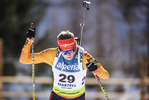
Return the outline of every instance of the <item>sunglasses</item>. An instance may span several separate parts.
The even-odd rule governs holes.
[[[68,51],[61,51],[61,53],[65,55],[70,54],[71,54],[76,50],[70,50]]]

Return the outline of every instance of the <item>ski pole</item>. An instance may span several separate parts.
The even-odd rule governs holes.
[[[103,92],[107,100],[110,100],[107,94],[104,89],[104,88],[101,83],[99,77],[94,73],[93,73],[99,84],[101,88],[101,89]]]
[[[89,4],[91,4],[91,2],[87,1],[83,1],[83,5],[84,9],[82,18],[82,22],[80,24],[81,29],[81,33],[80,36],[81,34],[80,39],[80,46],[81,44],[82,38],[84,25],[85,13],[86,10],[89,10]]]
[[[80,42],[80,47],[81,45],[82,38],[84,25],[85,11],[88,10],[89,10],[89,4],[91,4],[91,2],[87,1],[83,1],[83,5],[84,9],[83,13],[82,22],[80,25],[81,27],[81,35],[80,40],[79,44]],[[104,89],[104,88],[101,83],[99,77],[94,73],[93,73],[98,82],[99,86],[100,84],[101,89],[103,92],[107,100],[110,100],[107,94]],[[78,40],[79,40],[79,39],[78,38]],[[89,61],[88,60],[88,62],[89,62]]]
[[[110,100],[106,92],[105,91],[105,90],[100,81],[100,79],[96,74],[95,72],[92,72],[95,77],[96,78],[99,85],[100,85],[101,89],[105,96],[107,100]],[[91,59],[92,59],[94,58],[90,58],[88,61],[89,63]],[[99,67],[99,66],[98,65],[98,67]]]
[[[32,78],[33,92],[33,100],[35,100],[35,71],[34,58],[34,39],[32,37]],[[31,28],[35,27],[34,26],[33,22],[32,24],[31,22]]]

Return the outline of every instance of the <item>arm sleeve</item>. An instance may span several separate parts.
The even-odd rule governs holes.
[[[104,69],[102,65],[95,60],[90,54],[85,51],[83,54],[83,66],[86,70],[87,69],[86,64],[89,62],[95,62],[98,67],[98,68],[95,72],[98,77],[104,80],[109,79],[109,75],[108,71]]]
[[[42,63],[46,63],[52,66],[56,52],[57,52],[57,49],[55,48],[49,48],[47,49],[42,51],[38,53],[34,53],[34,62],[35,64]],[[32,64],[32,53],[30,53],[31,45],[32,45],[31,41],[26,40],[26,42],[21,52],[20,58],[19,61],[24,64]]]

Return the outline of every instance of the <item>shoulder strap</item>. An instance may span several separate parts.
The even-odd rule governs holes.
[[[84,47],[83,49],[80,45],[79,47],[78,54],[78,63],[80,70],[84,77],[85,75],[86,77],[86,71],[83,71],[83,66],[82,61],[83,63],[83,59]]]
[[[77,62],[82,63],[83,62],[83,58],[84,48],[83,48],[79,46],[78,55],[78,59],[79,61]]]
[[[60,48],[57,48],[57,52],[55,56],[54,61],[52,67],[52,72],[54,68],[55,67],[57,62],[61,55],[61,53],[59,49]]]

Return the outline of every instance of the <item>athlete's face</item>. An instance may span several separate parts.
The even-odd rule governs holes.
[[[63,54],[62,55],[65,59],[70,60],[72,59],[75,53],[75,52],[71,53]]]

